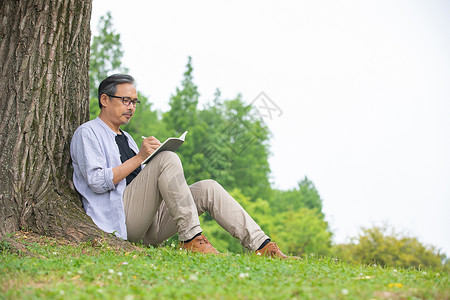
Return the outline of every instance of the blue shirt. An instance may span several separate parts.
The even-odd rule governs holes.
[[[126,240],[127,234],[123,201],[123,194],[126,187],[126,180],[124,179],[116,185],[113,184],[113,174],[112,169],[122,164],[119,149],[115,140],[117,134],[110,128],[98,117],[95,119],[85,123],[78,127],[73,136],[71,143],[70,149],[73,167],[74,168],[73,179],[75,187],[82,197],[83,206],[86,212],[92,219],[97,226],[105,232],[113,233]],[[137,153],[139,152],[138,148],[135,142],[129,134],[125,132],[130,148]]]

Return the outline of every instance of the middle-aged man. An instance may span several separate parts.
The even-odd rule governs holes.
[[[129,75],[116,74],[108,77],[99,84],[98,95],[100,113],[97,118],[83,124],[75,131],[71,144],[71,156],[74,169],[73,179],[76,189],[81,195],[84,209],[98,227],[104,231],[134,242],[142,240],[144,244],[157,245],[178,232],[181,248],[195,252],[219,254],[202,233],[198,216],[206,211],[226,230],[233,236],[239,239],[244,247],[261,255],[283,258],[287,258],[240,205],[214,180],[204,180],[188,186],[185,179],[181,162],[177,154],[169,151],[160,152],[144,168],[140,164],[162,144],[153,136],[144,139],[140,150],[129,134],[121,130],[120,126],[129,123],[139,103],[133,77]]]

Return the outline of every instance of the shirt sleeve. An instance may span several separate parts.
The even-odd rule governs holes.
[[[99,142],[95,135],[89,132],[90,130],[86,128],[81,128],[74,134],[71,145],[71,152],[74,168],[78,168],[81,175],[88,186],[94,193],[100,194],[105,193],[116,188],[113,182],[113,175],[112,168],[108,168],[106,159]]]

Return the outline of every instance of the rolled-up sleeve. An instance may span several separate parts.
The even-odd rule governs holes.
[[[102,194],[114,189],[116,188],[113,182],[113,172],[111,167],[108,168],[105,156],[98,141],[88,129],[84,128],[80,128],[81,130],[77,131],[72,139],[71,152],[73,164],[77,167],[79,172],[93,193]]]

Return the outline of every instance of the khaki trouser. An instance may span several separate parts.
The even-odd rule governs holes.
[[[181,241],[190,239],[202,231],[198,216],[206,211],[227,231],[234,237],[239,239],[242,245],[252,251],[256,250],[268,237],[248,214],[229,194],[220,184],[213,180],[204,180],[188,186],[185,179],[181,162],[177,154],[168,150],[157,155],[138,175],[125,189],[123,198],[126,217],[128,240],[133,241],[141,241],[145,244],[156,245],[166,240],[178,232]]]

